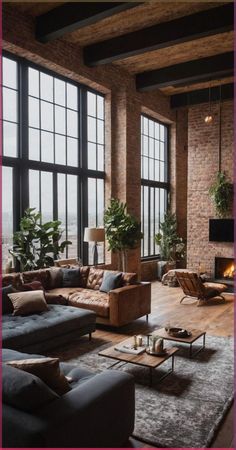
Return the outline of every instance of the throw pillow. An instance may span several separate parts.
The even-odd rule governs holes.
[[[41,282],[39,281],[33,281],[29,283],[23,283],[21,287],[20,291],[29,291],[40,290],[44,291],[44,288]]]
[[[9,297],[8,298],[8,294],[11,294],[16,292],[16,288],[15,290],[12,285],[7,285],[9,286],[4,287],[1,289],[2,293],[2,314],[11,314],[13,311],[13,306],[11,301]]]
[[[44,292],[46,293],[44,293],[47,304],[62,305],[66,305],[68,304],[67,297],[66,299],[63,295],[50,293]]]
[[[60,371],[59,362],[59,358],[53,358],[46,357],[42,358],[37,358],[9,361],[5,363],[12,367],[31,373],[39,378],[45,383],[54,391],[59,395],[62,395],[71,390],[71,388],[68,383],[65,377]]]
[[[50,402],[59,398],[57,394],[53,391],[39,378],[31,374],[7,365],[3,363],[2,368],[2,397],[3,403],[22,410],[30,412]]]
[[[43,291],[38,290],[36,291],[20,292],[9,294],[8,295],[12,303],[14,308],[13,315],[26,315],[43,312],[48,310],[47,303],[46,303]]]
[[[117,288],[120,287],[122,274],[121,272],[117,273],[113,273],[108,271],[105,271],[101,287],[100,286],[100,291],[108,293],[109,291]]]
[[[68,269],[64,268],[62,269],[61,269],[63,273],[63,287],[77,287],[79,286],[80,276],[80,270],[79,268],[75,269]]]

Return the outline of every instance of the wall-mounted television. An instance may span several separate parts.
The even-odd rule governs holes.
[[[234,242],[234,220],[232,219],[210,219],[209,222],[209,241],[220,242]]]

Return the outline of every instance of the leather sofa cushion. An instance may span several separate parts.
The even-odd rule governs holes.
[[[91,289],[81,289],[81,290],[69,296],[68,305],[75,306],[80,308],[84,308],[90,310],[95,311],[98,316],[105,317],[109,317],[109,294],[105,293],[95,290],[91,291]]]
[[[3,274],[2,277],[2,285],[3,287],[7,286],[11,284],[15,289],[19,289],[21,287],[22,283],[21,273],[14,273],[10,274]]]
[[[61,268],[57,267],[51,267],[49,271],[49,285],[50,289],[58,288],[62,287],[63,281],[63,274]]]
[[[50,270],[48,269],[42,269],[38,270],[25,272],[22,273],[23,282],[26,283],[30,283],[33,281],[38,281],[42,284],[44,289],[50,289]]]
[[[131,273],[123,272],[122,277],[122,286],[125,286],[132,285],[137,283],[137,274],[135,273]]]
[[[61,288],[56,288],[48,290],[47,293],[57,295],[61,295],[67,299],[69,298],[69,295],[74,293],[75,292],[79,291],[82,288],[76,287],[65,287]]]
[[[101,286],[103,280],[104,270],[93,268],[95,267],[91,267],[89,273],[87,281],[87,286],[86,286],[88,289],[99,290]]]

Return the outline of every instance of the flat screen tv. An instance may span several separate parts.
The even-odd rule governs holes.
[[[209,241],[222,242],[234,242],[234,220],[232,219],[210,219],[209,222]]]

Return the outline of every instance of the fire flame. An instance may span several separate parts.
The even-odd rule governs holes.
[[[233,262],[231,265],[226,268],[223,274],[223,277],[226,278],[233,278],[235,270]]]

